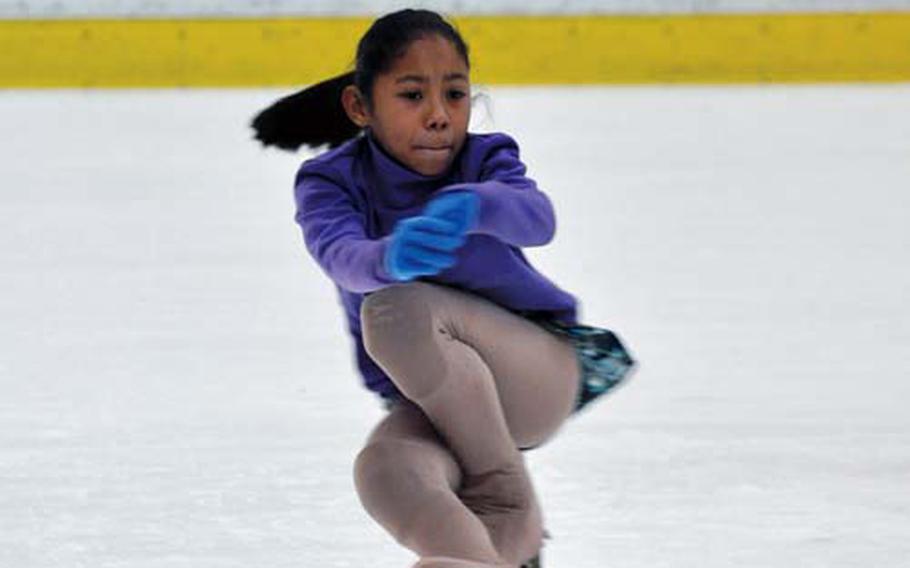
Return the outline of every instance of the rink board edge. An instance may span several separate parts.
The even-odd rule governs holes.
[[[910,81],[910,12],[881,12],[873,13],[793,13],[627,16],[466,16],[453,18],[471,47],[473,81],[483,84],[571,84],[889,82]],[[350,69],[357,40],[371,23],[368,17],[309,18],[0,20],[0,88],[134,87],[244,87],[310,84]]]

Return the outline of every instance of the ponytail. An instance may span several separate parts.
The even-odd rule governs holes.
[[[257,114],[251,123],[256,139],[262,142],[263,146],[272,146],[291,151],[297,150],[302,144],[315,149],[326,144],[331,148],[336,147],[359,133],[361,129],[348,118],[341,101],[341,95],[344,88],[354,83],[355,73],[352,71],[316,84],[279,100]]]

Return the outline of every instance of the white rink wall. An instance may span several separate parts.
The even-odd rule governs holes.
[[[34,18],[39,19],[108,17],[236,17],[374,15],[406,7],[422,7],[452,14],[613,14],[630,13],[651,14],[682,13],[822,12],[910,11],[910,0],[571,0],[443,0],[412,2],[401,0],[354,0],[341,3],[330,0],[180,0],[19,0],[15,1],[0,1],[0,19]]]

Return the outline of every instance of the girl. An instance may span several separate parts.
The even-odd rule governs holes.
[[[556,219],[549,199],[526,174],[515,141],[503,134],[468,134],[471,94],[468,48],[459,33],[435,12],[405,9],[377,19],[358,44],[355,71],[324,82],[282,100],[258,115],[253,124],[261,141],[285,148],[330,144],[334,149],[303,163],[295,180],[296,216],[309,252],[335,283],[343,305],[365,387],[384,399],[388,412],[371,434],[355,462],[355,486],[367,512],[402,544],[420,555],[420,567],[537,566],[544,531],[540,507],[521,452],[549,439],[569,416],[624,379],[634,364],[613,333],[577,323],[577,301],[531,266],[520,249],[547,244],[553,237]]]

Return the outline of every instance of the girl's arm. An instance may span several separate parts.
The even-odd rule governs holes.
[[[349,194],[327,177],[312,173],[299,175],[295,189],[295,196],[297,207],[295,219],[302,229],[307,249],[322,268],[335,283],[346,290],[357,293],[365,293],[389,286],[396,282],[386,272],[383,263],[388,237],[380,239],[371,239],[366,235],[364,215],[357,210]]]
[[[526,168],[520,159],[518,146],[512,138],[503,134],[497,134],[482,142],[489,146],[483,154],[483,162],[481,166],[480,182],[459,184],[448,186],[441,191],[471,191],[480,197],[478,223],[471,232],[491,235],[508,244],[519,247],[541,246],[551,241],[554,235],[556,226],[554,209],[548,196],[539,190],[533,180],[525,176]]]

